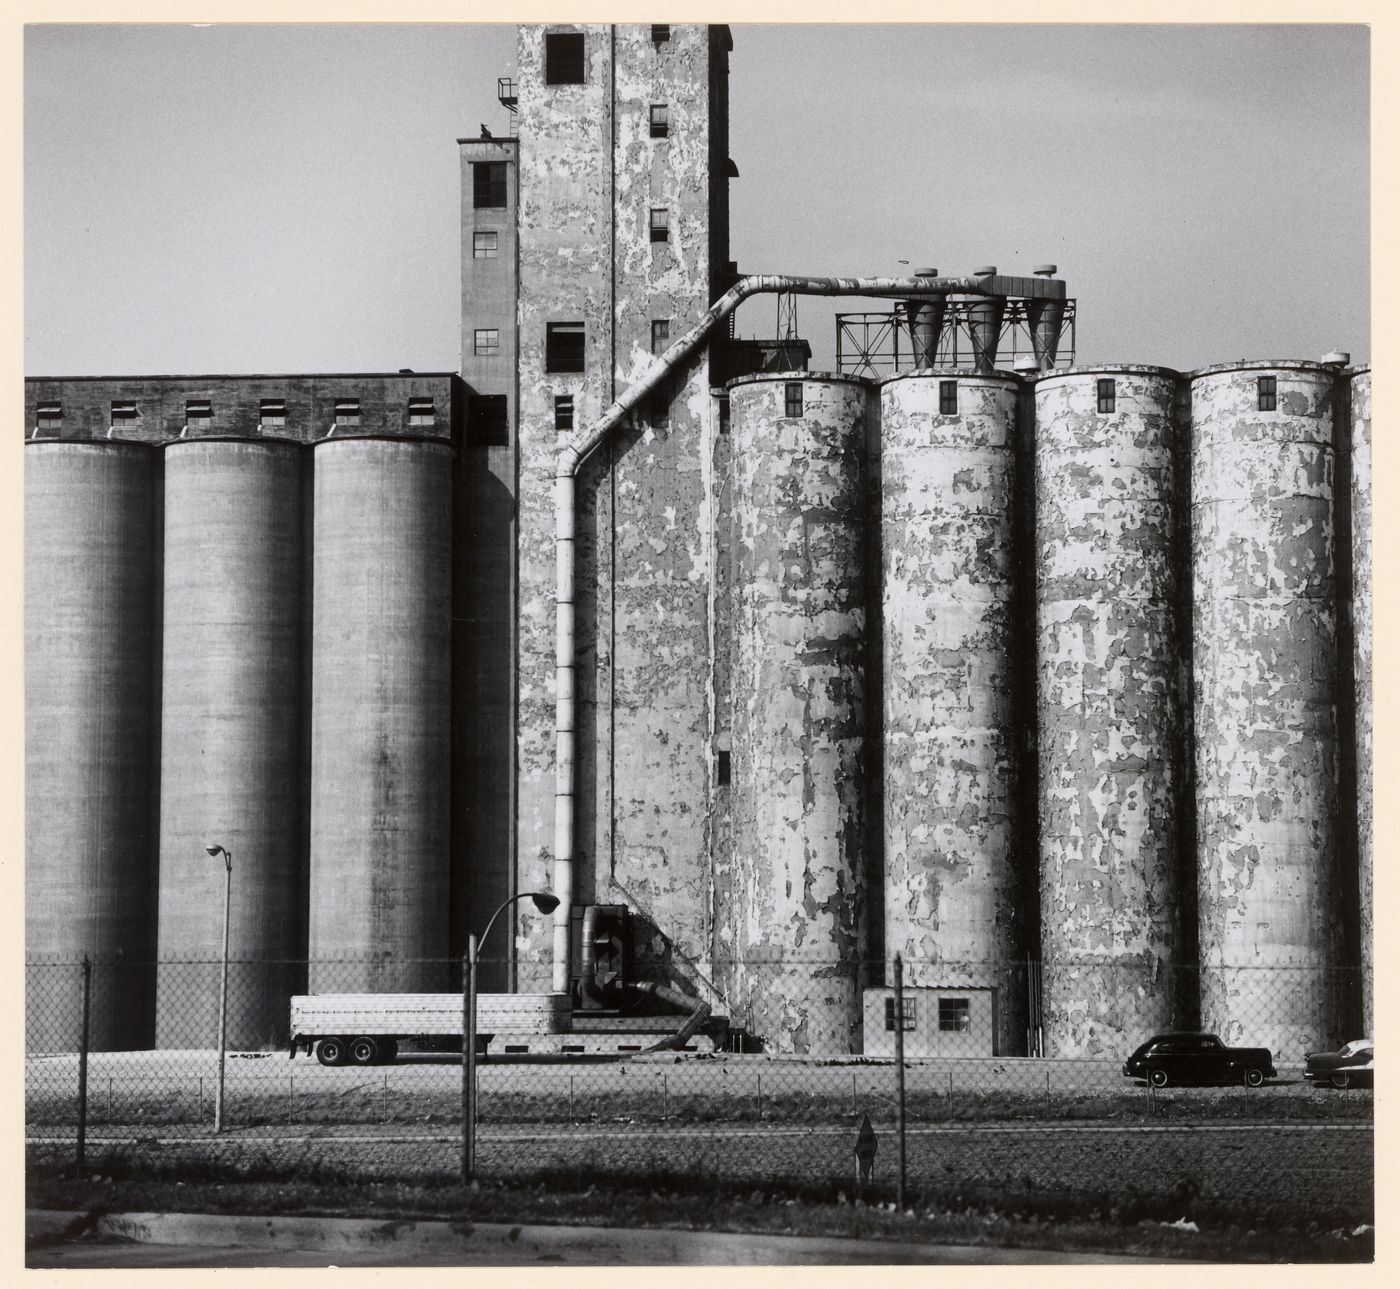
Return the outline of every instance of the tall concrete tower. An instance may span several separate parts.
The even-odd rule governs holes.
[[[454,847],[466,924],[478,926],[511,890],[545,889],[551,884],[554,810],[554,466],[565,435],[581,435],[670,342],[694,325],[727,280],[727,27],[664,25],[521,25],[515,81],[502,89],[518,120],[518,139],[463,141],[463,374],[474,395],[466,451],[486,454],[487,469],[459,485],[458,520],[483,533],[492,528],[487,512],[514,513],[514,533],[489,537],[513,553],[513,585],[501,594],[498,551],[462,563],[457,577],[496,584],[457,632],[457,649],[495,660],[477,669],[479,694],[458,701],[495,704],[502,718],[472,736],[480,746],[457,749],[459,765],[487,767],[479,786],[459,794]],[[717,417],[707,351],[678,366],[670,380],[587,464],[580,479],[576,579],[578,737],[575,902],[629,905],[639,956],[695,961],[708,937],[708,854],[712,800],[709,473]],[[548,986],[549,929],[538,918],[520,921],[518,988]],[[511,725],[516,735],[514,800],[494,787],[508,761]],[[490,646],[513,630],[513,676]]]

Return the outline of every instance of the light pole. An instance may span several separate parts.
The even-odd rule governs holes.
[[[222,1132],[224,1104],[228,969],[229,965],[232,853],[219,844],[207,844],[204,850],[212,857],[222,856],[226,872],[223,913],[223,943],[219,1011],[218,1068],[214,1129],[216,1134]]]
[[[497,917],[510,905],[522,899],[530,899],[541,913],[550,914],[559,906],[558,898],[546,892],[523,892],[509,898],[496,908],[479,938],[474,934],[469,934],[464,965],[464,1016],[462,1058],[463,1064],[463,1182],[469,1186],[474,1179],[475,1165],[476,1088],[476,1021],[478,948],[485,941]]]

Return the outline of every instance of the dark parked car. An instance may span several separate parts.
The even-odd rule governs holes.
[[[1337,1088],[1352,1086],[1373,1087],[1374,1045],[1372,1039],[1364,1038],[1349,1042],[1336,1052],[1310,1052],[1305,1054],[1304,1078],[1319,1083],[1328,1083]]]
[[[1123,1065],[1123,1075],[1149,1081],[1154,1087],[1164,1087],[1170,1084],[1246,1084],[1256,1087],[1277,1074],[1271,1053],[1268,1048],[1227,1048],[1215,1034],[1197,1033],[1168,1033],[1154,1036],[1134,1051]]]

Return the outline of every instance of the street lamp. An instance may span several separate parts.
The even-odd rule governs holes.
[[[500,904],[491,915],[481,936],[469,934],[464,965],[463,1088],[463,1184],[470,1185],[474,1178],[475,1164],[476,1087],[476,1021],[478,948],[485,941],[497,917],[513,903],[528,898],[542,914],[550,914],[559,906],[559,898],[546,892],[521,892]]]
[[[219,1011],[218,1066],[214,1129],[216,1134],[222,1132],[224,1104],[227,998],[230,934],[230,909],[232,862],[232,853],[219,844],[207,844],[204,849],[211,858],[222,856],[226,872],[223,914],[223,944]]]

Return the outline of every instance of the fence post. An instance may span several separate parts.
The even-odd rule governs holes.
[[[897,1139],[898,1164],[897,1197],[898,1211],[903,1214],[906,1204],[906,1156],[905,1111],[904,1042],[904,1001],[902,971],[902,954],[896,953],[895,958],[895,1047],[896,1083]]]
[[[1050,1070],[1047,1066],[1045,1073],[1045,1110],[1048,1119],[1050,1117],[1051,1109],[1051,1084]]]
[[[108,1081],[107,1112],[107,1122],[110,1124],[113,1120],[113,1077],[109,1076]]]
[[[858,1112],[857,1075],[853,1070],[852,1075],[852,1114],[854,1120],[857,1116]]]
[[[571,1123],[576,1122],[574,1095],[574,1077],[571,1073],[569,1077],[569,1118]]]
[[[75,1176],[80,1178],[85,1170],[88,1064],[90,1036],[91,970],[91,959],[85,954],[82,965],[82,1013],[79,1061],[78,1116],[75,1169]]]
[[[763,1113],[761,1085],[761,1074],[756,1074],[756,1099],[757,1119],[762,1123]]]
[[[669,1105],[667,1076],[664,1072],[661,1076],[662,1081],[663,1101],[663,1111],[662,1118],[663,1122],[669,1118]]]

